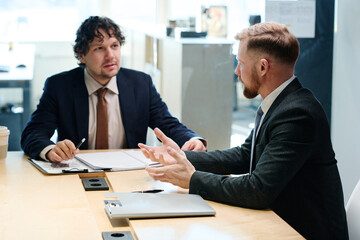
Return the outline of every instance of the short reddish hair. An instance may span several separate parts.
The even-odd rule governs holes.
[[[273,22],[267,22],[263,23],[259,23],[252,26],[243,30],[235,36],[236,39],[241,41],[243,40],[247,40],[247,51],[253,50],[261,53],[265,53],[271,56],[284,63],[295,65],[297,59],[299,55],[299,43],[297,39],[284,25]]]

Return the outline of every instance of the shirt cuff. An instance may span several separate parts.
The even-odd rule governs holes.
[[[46,153],[55,147],[57,145],[50,145],[46,147],[40,152],[40,156],[43,160],[50,161],[50,160],[46,158]]]

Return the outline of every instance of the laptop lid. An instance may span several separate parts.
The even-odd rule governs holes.
[[[191,216],[208,216],[216,214],[215,210],[199,195],[189,194],[181,194],[171,193],[169,194],[163,193],[106,193],[104,198],[117,198],[117,200],[105,200],[105,210],[110,218],[145,218],[168,217]]]

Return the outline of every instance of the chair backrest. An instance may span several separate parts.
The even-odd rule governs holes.
[[[346,206],[347,220],[348,223],[349,237],[350,240],[356,240],[360,239],[360,179],[357,184],[350,197]]]

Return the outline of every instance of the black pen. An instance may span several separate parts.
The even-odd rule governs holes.
[[[159,189],[151,189],[153,190],[148,190],[138,191],[134,191],[131,193],[158,193],[163,191],[165,190]]]
[[[62,173],[88,173],[88,169],[70,169],[68,170],[64,169],[63,168]]]
[[[84,137],[78,144],[76,147],[76,149],[79,149],[81,145],[85,142],[86,139]]]

